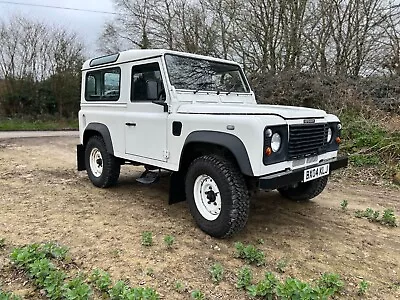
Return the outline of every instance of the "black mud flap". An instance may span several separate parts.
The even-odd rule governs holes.
[[[85,149],[83,145],[82,144],[78,144],[80,145],[77,145],[77,167],[78,171],[82,171],[86,170],[85,161],[85,156],[84,158],[85,153]]]
[[[185,201],[186,200],[185,187],[185,177],[183,172],[172,172],[171,177],[170,175],[169,194],[169,204],[173,204]]]

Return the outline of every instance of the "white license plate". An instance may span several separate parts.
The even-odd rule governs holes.
[[[329,173],[329,164],[325,164],[327,165],[324,165],[308,169],[304,171],[304,182],[310,181],[320,177],[327,176]]]

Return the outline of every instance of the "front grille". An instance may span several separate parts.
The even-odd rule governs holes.
[[[298,159],[315,155],[317,155],[323,151],[326,148],[328,131],[328,125],[323,123],[319,124],[311,124],[289,125],[289,144],[288,151],[290,159]]]

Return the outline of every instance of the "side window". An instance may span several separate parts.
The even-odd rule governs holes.
[[[118,101],[120,94],[120,84],[121,68],[111,68],[113,69],[108,69],[92,71],[87,73],[86,78],[85,98],[89,101]]]
[[[165,92],[161,75],[160,68],[158,63],[151,63],[137,66],[133,66],[132,71],[131,101],[144,101],[165,100]]]

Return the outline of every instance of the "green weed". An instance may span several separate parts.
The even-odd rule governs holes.
[[[381,221],[382,224],[390,226],[395,227],[397,226],[396,219],[396,217],[394,213],[393,209],[387,209],[385,210],[384,210]]]
[[[278,279],[270,272],[266,272],[265,275],[264,279],[255,285],[248,287],[248,291],[251,296],[255,297],[260,296],[258,297],[263,297],[267,299],[273,299],[273,295],[274,297],[276,290],[275,292],[278,283]]]
[[[257,243],[261,245],[263,245],[265,243],[264,239],[260,238],[258,240],[257,238]]]
[[[265,256],[263,252],[255,247],[255,246],[250,244],[246,246],[241,243],[242,242],[239,242],[235,243],[236,252],[236,256],[239,258],[246,260],[247,263],[251,264],[255,264],[258,266],[264,265],[265,261]]]
[[[285,271],[286,265],[287,267],[287,262],[284,260],[279,260],[277,263],[277,264],[276,268],[279,273],[284,273]]]
[[[339,274],[333,273],[324,273],[320,278],[318,282],[318,287],[321,288],[328,289],[332,290],[333,294],[340,292],[343,288],[344,284]]]
[[[247,289],[251,284],[253,277],[250,267],[246,266],[244,266],[238,271],[237,276],[237,282],[236,287],[239,289]]]
[[[346,210],[348,205],[348,201],[347,200],[343,200],[340,204],[342,210]]]
[[[90,288],[81,278],[77,277],[64,284],[63,289],[64,290],[63,297],[67,300],[84,300],[89,299],[92,293],[91,289]]]
[[[358,295],[365,295],[369,286],[369,283],[367,281],[363,280],[359,283]]]
[[[154,270],[151,268],[147,268],[145,274],[146,272],[146,275],[151,277],[154,276]]]
[[[164,242],[168,248],[172,248],[173,242],[174,244],[175,239],[174,237],[170,235],[166,235],[164,238]]]
[[[216,284],[218,284],[223,278],[224,274],[224,270],[221,264],[217,263],[211,267],[209,271],[211,276],[212,281]]]
[[[178,281],[180,280],[176,281],[174,286],[176,291],[179,293],[182,293],[183,292],[185,288],[184,284],[180,281]]]
[[[282,283],[277,284],[276,291],[277,296],[278,296],[284,299],[313,299],[315,295],[315,290],[306,283],[302,282],[297,279],[293,278],[288,278]]]
[[[205,300],[206,298],[204,293],[203,293],[199,290],[194,290],[191,294],[192,299],[199,300]]]
[[[146,231],[142,233],[141,245],[142,244],[144,246],[152,246],[153,244],[153,237],[152,232]]]
[[[98,289],[102,292],[107,292],[112,284],[112,281],[110,277],[109,273],[99,269],[95,269],[90,276],[89,280],[95,285],[97,289]]]
[[[396,219],[393,209],[385,209],[381,218],[382,219],[379,219],[380,213],[379,211],[375,211],[370,208],[368,208],[364,211],[360,210],[356,210],[355,213],[355,217],[360,218],[365,218],[372,222],[378,222],[384,225],[395,227],[397,226]]]
[[[46,255],[59,260],[64,260],[67,256],[68,251],[69,251],[67,247],[56,244],[58,243],[51,242],[49,242],[44,244],[39,247],[39,250],[43,251]]]
[[[13,294],[14,293],[8,292],[4,292],[0,290],[0,300],[21,300],[21,297],[18,296]]]

